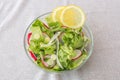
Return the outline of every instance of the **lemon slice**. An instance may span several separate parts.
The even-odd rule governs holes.
[[[84,12],[80,9],[80,7],[72,5],[68,5],[70,6],[65,7],[65,9],[63,9],[60,17],[60,21],[63,25],[68,27],[71,28],[78,28],[83,26],[85,21],[85,16]]]
[[[53,10],[52,14],[52,18],[54,22],[59,21],[60,23],[60,16],[65,7],[66,6],[61,6],[63,7],[59,7],[54,10]]]

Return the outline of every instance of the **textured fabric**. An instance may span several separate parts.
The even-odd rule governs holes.
[[[70,1],[62,0],[11,0],[0,0],[0,80],[37,80],[39,75],[40,80],[63,80],[67,78],[70,80],[120,80],[120,0],[68,0]],[[29,59],[26,54],[24,50],[23,43],[24,34],[26,29],[31,22],[38,16],[44,13],[52,11],[55,7],[62,5],[66,5],[67,4],[75,4],[82,7],[85,12],[87,16],[88,23],[90,27],[92,30],[94,37],[94,48],[92,56],[90,58],[84,66],[76,72],[71,74],[67,73],[67,77],[62,74],[61,77],[58,75],[52,75],[44,74],[46,73],[40,71],[40,69],[35,66]],[[79,78],[81,79],[77,79],[77,77]]]

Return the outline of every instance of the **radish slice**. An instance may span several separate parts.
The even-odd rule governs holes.
[[[51,63],[51,61],[48,63],[44,61],[44,59],[49,57],[48,56],[51,58],[51,56],[49,55],[46,55],[46,57],[44,56],[43,58],[41,55],[41,61],[44,66],[48,68],[53,68],[55,66],[55,62],[53,63],[51,64],[53,65],[49,65],[49,63]],[[53,62],[53,61],[52,60],[52,62]]]
[[[59,41],[62,42],[62,38],[64,34],[64,32],[62,32],[58,37]]]
[[[48,30],[50,28],[44,23],[43,22],[44,28],[45,26]]]
[[[49,59],[56,60],[57,56],[55,54],[49,55],[51,54],[47,54],[42,58],[47,59],[48,58]]]
[[[44,32],[42,33],[45,38],[45,40],[50,41],[50,36],[48,36],[48,34]]]
[[[36,62],[37,58],[33,52],[31,51],[29,51],[30,54],[32,58],[33,58]]]
[[[27,40],[28,45],[30,45],[30,40],[32,33],[28,33]]]
[[[62,28],[67,28],[67,26],[62,26]]]
[[[51,58],[51,55],[47,54],[42,58],[46,59],[47,58]]]
[[[45,67],[49,67],[49,65],[45,62],[43,57],[41,55],[41,59],[42,63]]]
[[[75,50],[75,51],[77,55],[70,60],[77,60],[82,54],[83,53],[79,50]]]

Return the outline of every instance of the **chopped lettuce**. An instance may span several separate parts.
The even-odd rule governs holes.
[[[71,59],[74,55],[75,57],[75,53],[72,47],[71,46],[67,46],[66,44],[61,46],[60,47],[59,54],[58,55],[60,62],[64,68],[65,69],[69,70],[70,69],[72,68],[71,62],[72,63]]]
[[[42,30],[40,31],[44,31],[43,32],[47,30],[47,29],[42,22],[38,19],[37,20],[36,19],[32,25],[32,27],[38,27]]]
[[[47,47],[42,47],[39,49],[44,50],[44,53],[47,54],[55,54],[56,47],[55,44]]]
[[[29,50],[30,50],[34,53],[36,54],[39,53],[40,49],[39,44],[41,43],[37,40],[32,40],[30,41]]]
[[[71,46],[75,49],[81,48],[88,42],[88,38],[86,38],[86,41],[83,36],[79,36],[81,35],[74,32],[65,32],[62,38],[63,43],[67,43],[66,44]]]

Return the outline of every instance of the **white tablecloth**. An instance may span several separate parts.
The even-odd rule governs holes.
[[[58,6],[65,5],[68,3],[71,4],[75,4],[82,7],[84,11],[85,11],[87,15],[88,23],[93,32],[94,38],[94,48],[93,53],[89,60],[87,62],[79,71],[79,73],[81,80],[120,80],[120,0],[69,0],[69,3],[65,0],[0,0],[0,80],[35,80],[35,75],[39,72],[39,68],[35,68],[37,67],[31,63],[31,62],[26,55],[23,45],[23,39],[25,31],[28,26],[32,21],[34,19],[38,16],[44,13],[51,11]],[[41,79],[39,80],[46,80],[45,77],[49,77],[44,75],[46,74],[41,74]],[[75,80],[73,79],[71,78],[71,80]]]

